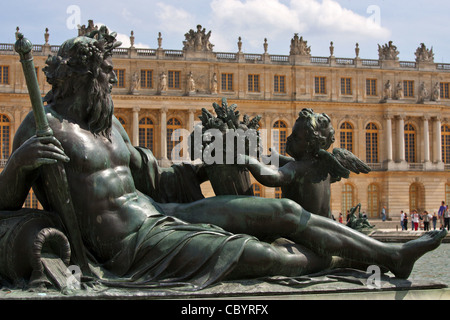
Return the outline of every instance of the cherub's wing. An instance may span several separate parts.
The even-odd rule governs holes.
[[[353,172],[358,174],[361,173],[369,173],[372,169],[365,163],[357,157],[351,152],[345,149],[341,148],[334,148],[333,150],[333,154],[336,160],[345,168]]]

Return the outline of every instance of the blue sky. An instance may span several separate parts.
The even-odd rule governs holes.
[[[213,50],[223,52],[237,52],[238,36],[242,37],[243,51],[247,53],[263,53],[264,37],[269,41],[268,53],[273,54],[289,55],[290,39],[297,33],[307,40],[313,56],[328,56],[330,41],[334,43],[336,57],[355,57],[355,43],[359,43],[361,58],[377,59],[378,55],[377,48],[391,40],[398,47],[400,60],[413,62],[415,49],[423,42],[428,48],[433,47],[436,62],[450,63],[450,2],[441,0],[417,1],[395,0],[211,0],[132,0],[124,1],[112,0],[108,1],[62,0],[57,1],[43,0],[18,0],[3,2],[2,7],[2,19],[0,23],[0,43],[13,43],[16,26],[35,44],[43,44],[45,28],[49,28],[50,44],[60,45],[64,40],[77,35],[76,24],[87,24],[88,19],[93,19],[95,23],[105,24],[112,30],[118,32],[126,47],[131,30],[134,30],[136,47],[157,48],[158,31],[162,33],[162,48],[181,50],[185,33],[201,24],[207,31],[211,31],[211,41],[215,46]]]

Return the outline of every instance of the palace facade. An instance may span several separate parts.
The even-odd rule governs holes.
[[[307,41],[295,34],[291,40],[291,49],[288,55],[270,55],[267,40],[262,44],[263,54],[242,53],[239,37],[236,52],[215,52],[209,40],[210,33],[198,26],[186,34],[182,50],[163,49],[161,34],[158,39],[158,49],[134,48],[134,36],[131,32],[129,48],[120,47],[114,50],[113,61],[118,81],[113,90],[115,114],[128,133],[133,144],[150,148],[163,166],[170,165],[174,144],[172,133],[181,128],[192,130],[203,108],[213,111],[212,103],[227,97],[229,104],[236,103],[241,114],[261,115],[261,128],[274,133],[268,136],[268,143],[284,154],[286,140],[300,111],[304,108],[311,108],[316,112],[329,114],[336,132],[336,141],[332,147],[346,148],[368,164],[373,170],[368,174],[354,174],[332,186],[332,210],[335,217],[359,203],[370,218],[379,218],[382,207],[386,206],[389,218],[398,219],[401,210],[408,212],[414,209],[436,212],[442,200],[450,203],[450,64],[435,63],[432,50],[422,44],[417,48],[415,61],[399,61],[399,52],[392,42],[379,46],[379,60],[360,58],[358,43],[355,47],[355,56],[351,58],[334,57],[333,43],[330,44],[330,52],[324,56],[312,56]],[[14,52],[13,44],[0,44],[0,171],[4,167],[11,153],[13,137],[23,119],[32,108],[18,55]],[[46,31],[44,45],[34,45],[34,59],[40,87],[43,95],[51,89],[42,71],[49,54],[55,54],[60,47],[48,44],[49,35]],[[273,198],[282,196],[278,189],[265,187],[254,182],[254,195]],[[206,197],[214,194],[208,182],[202,186]],[[26,206],[40,206],[31,192]],[[79,28],[79,35],[89,31],[95,26],[91,20],[88,26]]]

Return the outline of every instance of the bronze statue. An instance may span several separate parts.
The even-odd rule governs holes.
[[[330,217],[330,184],[349,177],[350,171],[356,173],[367,173],[371,171],[369,167],[348,150],[340,148],[334,148],[332,153],[326,151],[335,140],[334,131],[329,117],[325,114],[314,113],[312,109],[305,108],[300,113],[294,125],[292,133],[287,139],[286,150],[291,157],[279,155],[274,149],[272,153],[279,157],[279,168],[275,169],[266,166],[254,158],[241,156],[241,163],[248,163],[247,167],[255,178],[264,185],[272,187],[281,187],[283,197],[293,200],[310,212],[326,217]]]
[[[323,270],[336,266],[334,256],[367,264],[375,264],[390,270],[396,277],[407,278],[416,260],[425,253],[437,247],[446,234],[445,230],[427,233],[419,239],[400,245],[379,242],[332,220],[312,213],[290,199],[269,199],[245,196],[222,196],[203,198],[199,187],[205,176],[202,165],[175,165],[166,169],[160,168],[150,150],[134,147],[122,126],[113,114],[112,86],[117,80],[113,70],[111,52],[117,44],[113,33],[104,28],[92,35],[76,37],[63,43],[57,55],[49,58],[44,72],[52,88],[46,98],[45,115],[53,134],[49,136],[36,135],[35,113],[29,113],[15,135],[12,154],[5,168],[0,175],[0,211],[20,210],[31,186],[46,211],[55,211],[53,194],[58,193],[57,186],[48,183],[42,169],[57,163],[63,164],[69,188],[71,200],[85,252],[91,266],[101,267],[106,273],[92,275],[105,283],[136,286],[190,284],[199,289],[222,280],[250,278],[275,275],[295,276]],[[295,242],[301,252],[292,252],[274,242],[279,236]],[[63,221],[62,232],[74,228]],[[289,149],[295,154],[293,144]]]

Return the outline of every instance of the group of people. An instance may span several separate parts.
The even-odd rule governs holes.
[[[408,230],[408,221],[411,220],[411,230],[419,230],[421,220],[423,223],[423,230],[428,231],[432,229],[436,230],[438,220],[440,223],[439,229],[445,229],[450,230],[450,215],[448,205],[445,205],[445,201],[442,201],[441,205],[437,213],[435,212],[432,214],[425,210],[421,215],[415,210],[413,210],[410,215],[402,210],[401,209],[400,222],[402,230]]]

